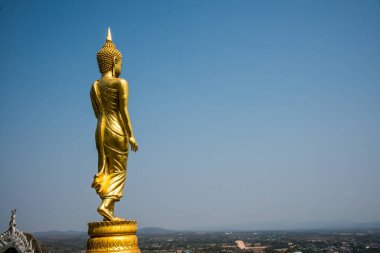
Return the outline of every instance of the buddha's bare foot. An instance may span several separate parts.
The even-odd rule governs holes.
[[[114,218],[111,211],[108,209],[109,203],[112,200],[106,199],[104,199],[100,205],[97,210],[99,214],[103,216],[104,217],[103,221],[110,221],[114,219]]]

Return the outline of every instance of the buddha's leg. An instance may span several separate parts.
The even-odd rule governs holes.
[[[126,176],[126,167],[128,151],[128,141],[126,137],[122,137],[113,133],[112,131],[106,131],[105,133],[104,154],[106,158],[106,165],[107,182],[104,188],[104,193],[102,196],[102,204],[99,206],[98,211],[107,220],[123,220],[125,219],[114,217],[114,206],[115,202],[120,200],[123,195],[123,189],[125,184]]]
[[[126,168],[127,154],[121,154],[118,152],[112,152],[112,154],[110,154],[110,167],[109,171],[110,177],[108,197],[113,199],[109,206],[109,210],[112,214],[113,216],[113,220],[124,220],[123,218],[119,218],[114,216],[114,208],[115,202],[120,200],[123,195],[123,189],[125,184],[126,174]]]
[[[109,179],[108,184],[107,191],[101,204],[98,209],[98,212],[103,216],[105,221],[110,220],[124,220],[123,218],[119,218],[114,216],[114,206],[116,201],[119,201],[123,194],[123,189],[125,184],[126,172],[126,167],[127,155],[114,152],[108,152],[107,156],[108,172]]]
[[[111,206],[113,206],[114,200],[109,198],[104,198],[99,206],[97,210],[99,214],[103,216],[105,218],[102,220],[106,221],[110,221],[114,219],[113,214],[110,209]]]

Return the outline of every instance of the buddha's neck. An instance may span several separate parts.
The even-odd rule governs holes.
[[[102,78],[110,78],[114,77],[112,73],[112,71],[108,71],[104,73],[102,73]]]

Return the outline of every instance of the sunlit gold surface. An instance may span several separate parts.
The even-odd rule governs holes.
[[[137,230],[136,221],[106,221],[102,222],[93,222],[88,224],[89,226],[88,233],[90,237],[87,242],[87,253],[119,252],[128,253],[140,253],[138,246],[138,240],[136,234]]]
[[[122,58],[122,54],[113,43],[111,33],[109,28],[106,41],[102,48],[98,51],[97,58],[101,78],[93,83],[90,94],[92,105],[97,121],[97,126],[95,135],[96,145],[98,152],[98,172],[94,177],[92,186],[100,197],[102,201],[97,210],[103,217],[103,222],[92,222],[88,224],[89,228],[88,233],[90,237],[87,243],[87,253],[103,253],[107,252],[122,253],[139,253],[138,240],[136,235],[137,229],[136,221],[128,221],[114,216],[114,204],[122,198],[126,178],[129,144],[132,151],[138,151],[138,145],[134,137],[128,109],[128,82],[118,76],[121,74]]]
[[[93,108],[97,121],[97,126],[95,136],[98,153],[98,172],[95,176],[92,186],[96,191],[102,200],[102,202],[98,208],[98,212],[103,216],[105,221],[115,221],[124,219],[114,216],[114,204],[122,198],[126,177],[126,173],[129,145],[131,146],[131,150],[136,152],[139,148],[134,136],[128,110],[128,82],[118,76],[121,74],[122,58],[122,54],[116,47],[112,41],[111,33],[109,28],[106,42],[99,51],[97,55],[98,66],[101,73],[101,78],[93,83],[90,94]]]

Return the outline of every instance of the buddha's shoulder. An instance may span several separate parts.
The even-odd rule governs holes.
[[[96,80],[92,83],[91,87],[94,87],[99,81],[100,80]]]
[[[127,80],[126,80],[122,78],[114,78],[115,81],[122,85],[128,85],[128,84]]]
[[[120,88],[126,88],[128,87],[128,83],[127,80],[126,80],[122,78],[114,78],[113,81],[114,85],[119,87]]]

